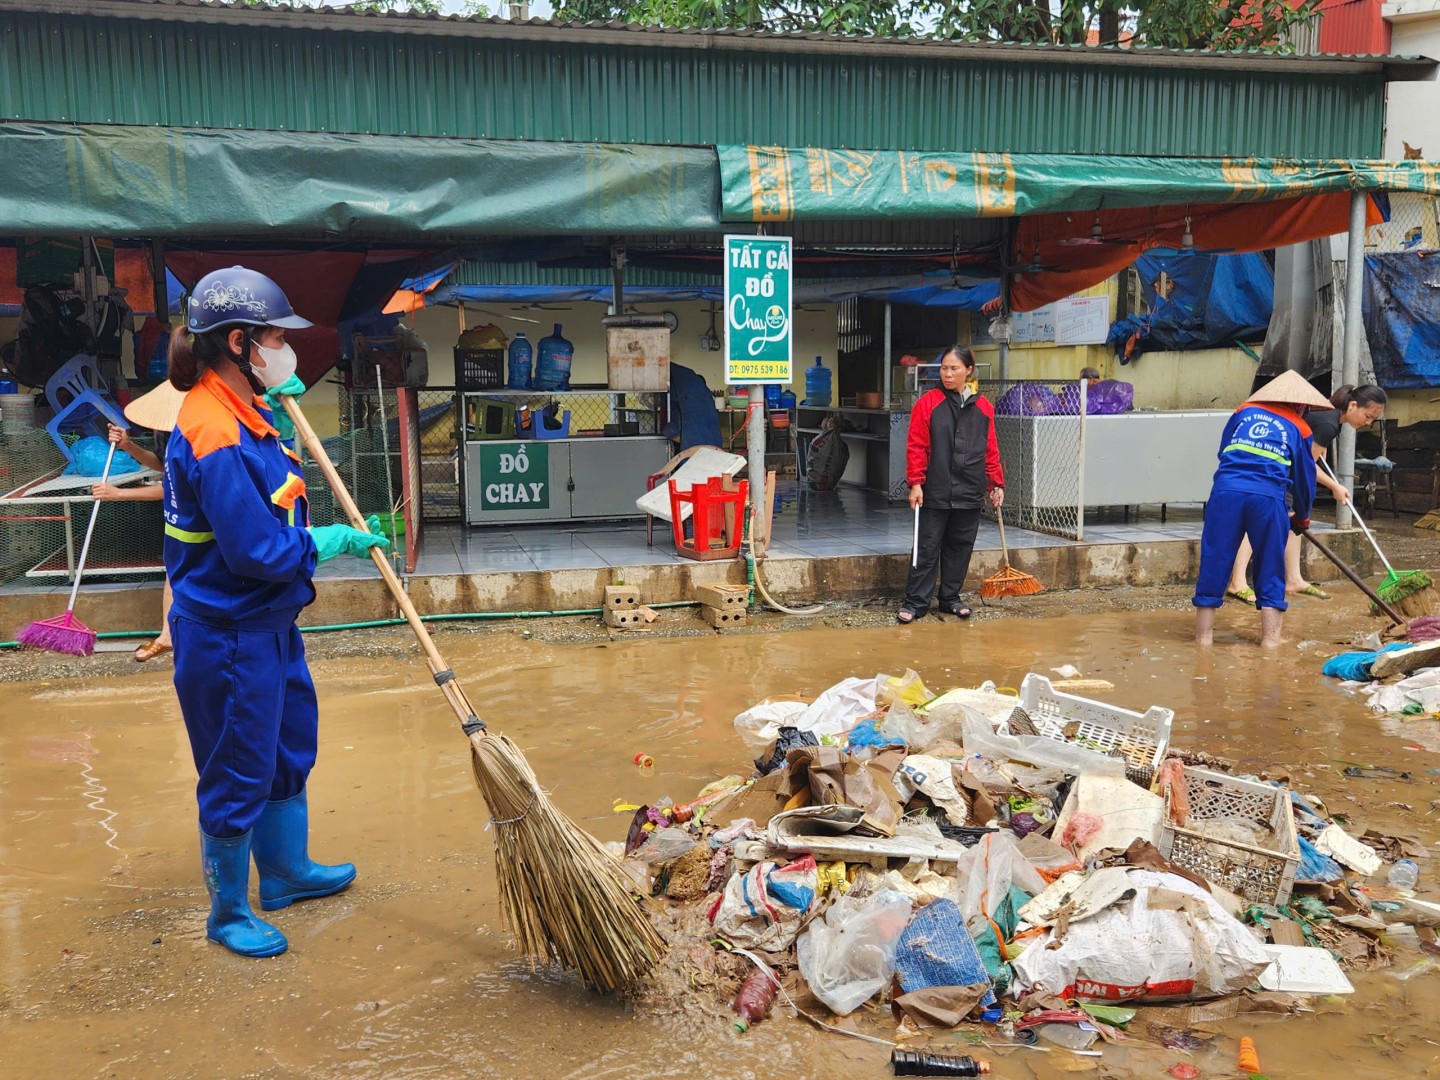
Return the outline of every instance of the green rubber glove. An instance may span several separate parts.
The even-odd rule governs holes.
[[[318,561],[324,562],[341,554],[349,554],[358,558],[370,558],[369,549],[376,546],[387,552],[391,546],[389,540],[379,532],[380,524],[378,517],[371,515],[366,522],[369,533],[342,524],[314,527],[310,529],[317,551]]]
[[[273,413],[272,423],[282,440],[288,442],[293,441],[295,434],[294,425],[280,400],[281,395],[298,397],[306,392],[306,386],[296,375],[292,375],[282,384],[266,391],[263,398]]]

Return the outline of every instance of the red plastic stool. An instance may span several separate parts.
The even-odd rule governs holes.
[[[732,558],[738,555],[742,540],[744,513],[748,492],[748,481],[732,481],[726,477],[712,477],[702,484],[696,484],[686,492],[681,492],[673,480],[668,483],[674,540],[677,554],[683,557],[698,560]],[[692,538],[685,538],[682,505],[689,503],[692,507]]]

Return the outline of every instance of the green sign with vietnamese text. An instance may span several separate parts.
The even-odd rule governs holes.
[[[792,243],[789,237],[725,236],[724,261],[726,379],[729,384],[790,383],[793,344],[792,309]]]
[[[538,443],[482,443],[479,447],[481,511],[502,511],[548,509],[550,504],[548,445]]]

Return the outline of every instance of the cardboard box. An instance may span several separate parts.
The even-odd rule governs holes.
[[[667,391],[670,386],[670,332],[663,319],[627,317],[625,325],[614,325],[611,320],[606,320],[608,372],[608,387],[612,390],[637,391]]]

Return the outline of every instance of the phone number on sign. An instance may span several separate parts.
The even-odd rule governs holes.
[[[779,363],[732,362],[729,366],[729,376],[732,380],[746,378],[785,379],[789,377],[788,365]]]

